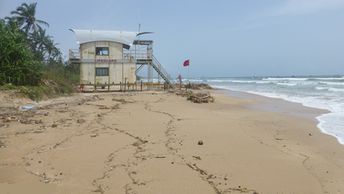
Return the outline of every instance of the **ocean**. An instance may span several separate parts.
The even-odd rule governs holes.
[[[218,88],[250,93],[273,98],[277,98],[292,102],[296,102],[308,107],[324,109],[330,112],[317,117],[318,122],[318,128],[324,133],[336,137],[341,144],[344,144],[344,76],[304,76],[302,77],[254,77],[232,78],[205,78],[190,80],[190,81],[207,83],[213,87]]]

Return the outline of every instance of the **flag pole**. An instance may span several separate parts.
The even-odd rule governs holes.
[[[190,75],[189,71],[190,65],[188,65],[188,77],[189,87],[190,85]]]

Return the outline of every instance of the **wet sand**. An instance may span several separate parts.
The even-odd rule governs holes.
[[[195,104],[171,93],[121,93],[82,94],[42,102],[38,104],[39,109],[23,113],[10,108],[6,100],[1,101],[0,138],[0,193],[145,193],[149,194],[172,193],[319,193],[344,193],[344,146],[337,143],[336,139],[320,132],[314,119],[307,119],[321,112],[294,104],[290,107],[275,101],[267,104],[274,109],[265,106],[261,100],[253,97],[245,98],[233,95],[231,97],[214,90],[216,101],[211,104]]]

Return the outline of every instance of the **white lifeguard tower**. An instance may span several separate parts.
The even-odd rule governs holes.
[[[75,35],[80,49],[69,51],[69,63],[80,63],[80,89],[83,91],[114,91],[150,89],[162,87],[165,89],[168,87],[172,87],[171,82],[171,78],[153,54],[153,40],[138,40],[137,37],[144,34],[148,34],[151,32],[144,32],[140,33],[124,31],[112,31],[90,30],[86,30],[70,29]],[[147,76],[146,78],[138,76],[138,72],[144,68],[142,67],[147,67]],[[153,68],[157,73],[157,82],[153,82]]]

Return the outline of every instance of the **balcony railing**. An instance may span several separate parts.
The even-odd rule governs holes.
[[[146,60],[153,59],[152,55],[150,54],[146,51],[139,51],[127,50],[123,50],[123,59],[119,59],[116,61],[131,61],[133,62],[139,60]],[[78,49],[70,49],[69,52],[69,58],[70,60],[81,59],[80,53]],[[85,61],[95,61],[89,59]]]
[[[78,49],[69,49],[69,59],[80,59],[80,53]]]

